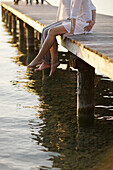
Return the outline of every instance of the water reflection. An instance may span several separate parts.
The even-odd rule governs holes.
[[[44,109],[40,111],[38,109],[39,117],[44,121],[40,124],[36,123],[37,117],[34,118],[34,120],[30,121],[30,125],[32,138],[38,145],[40,144],[49,149],[47,151],[56,152],[60,154],[60,155],[51,159],[53,162],[53,166],[62,169],[90,169],[101,159],[101,155],[105,153],[108,145],[112,144],[113,136],[113,122],[108,122],[104,120],[95,120],[94,127],[89,127],[84,128],[80,127],[79,122],[77,124],[76,117],[76,88],[75,83],[76,85],[76,79],[75,72],[66,71],[58,70],[54,76],[46,82],[46,86],[42,86],[41,81],[40,73],[32,73],[35,74],[32,78],[36,76],[35,81],[27,86],[27,88],[31,88],[31,84],[35,87],[35,92],[40,96],[40,100],[42,103],[39,107]],[[40,131],[37,130],[41,127]],[[68,76],[68,82],[66,81]],[[63,80],[62,78],[63,75]]]

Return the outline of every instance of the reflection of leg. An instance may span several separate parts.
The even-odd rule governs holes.
[[[66,31],[64,27],[65,26],[60,26],[50,29],[49,33],[44,43],[43,44],[43,45],[38,54],[33,61],[29,64],[28,68],[31,67],[35,66],[36,65],[40,62],[43,57],[53,45],[55,43],[56,39],[56,37],[57,35],[66,33]],[[53,56],[53,61],[52,65],[54,63],[55,59]],[[53,66],[54,68],[54,65]]]

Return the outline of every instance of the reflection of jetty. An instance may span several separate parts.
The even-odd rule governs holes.
[[[72,36],[63,41],[61,37],[58,37],[58,42],[72,53],[70,56],[70,66],[78,69],[78,87],[77,104],[77,108],[79,117],[85,118],[91,120],[93,119],[94,99],[94,76],[95,68],[109,77],[113,79],[113,32],[112,17],[103,15],[97,15],[97,23],[94,30],[94,34],[84,35]],[[35,42],[35,35],[39,42],[41,38],[41,33],[44,26],[49,24],[55,21],[55,19],[57,8],[50,5],[40,5],[26,6],[23,2],[18,5],[14,5],[8,2],[6,3],[1,3],[2,9],[2,20],[5,21],[7,26],[12,33],[15,41],[16,37],[17,29],[17,21],[19,21],[19,39],[21,49],[21,45],[25,40],[27,43],[27,47],[30,54],[34,49],[36,45]],[[29,54],[28,63],[33,59]],[[25,35],[26,32],[26,37]]]

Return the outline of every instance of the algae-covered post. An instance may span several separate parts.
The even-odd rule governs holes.
[[[5,10],[2,6],[1,8],[2,16],[2,20],[4,23],[5,19]]]
[[[9,32],[13,31],[12,30],[12,15],[9,11],[8,16],[8,24]]]
[[[27,28],[27,41],[28,55],[28,63],[29,63],[33,60],[34,56],[33,57],[34,49],[34,28],[26,24]]]
[[[94,81],[95,69],[89,65],[84,62],[84,64],[83,65],[81,60],[81,62],[77,73],[77,117],[79,121],[79,122],[84,123],[82,122],[87,123],[87,122],[89,123],[93,123],[94,115]]]
[[[16,34],[17,30],[16,32],[17,22],[17,18],[14,14],[12,17],[12,30],[13,38],[13,42],[16,43]]]
[[[76,56],[71,53],[70,54],[70,66],[76,69],[78,69],[77,74],[77,118],[79,122],[79,123],[84,124],[84,123],[93,124],[94,116],[94,85],[95,69],[91,66]]]
[[[19,47],[21,51],[24,51],[26,47],[25,42],[25,31],[24,22],[21,20],[19,20]]]
[[[5,10],[5,19],[6,27],[8,27],[8,12],[9,11]]]

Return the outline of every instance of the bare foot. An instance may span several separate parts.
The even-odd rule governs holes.
[[[40,61],[36,56],[35,59],[26,67],[29,68],[30,68],[42,63],[41,59]]]
[[[51,65],[47,64],[46,64],[43,62],[38,69],[35,69],[35,73],[37,71],[42,71],[43,70],[51,67]]]
[[[35,66],[37,67],[35,68],[38,68],[42,65],[40,64],[39,64]]]
[[[56,63],[51,65],[51,70],[49,76],[50,78],[52,75],[60,64],[59,62]]]

